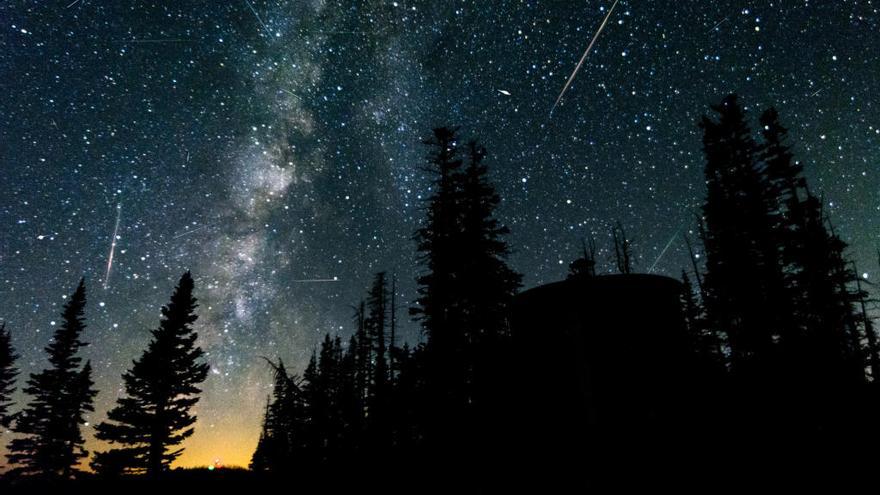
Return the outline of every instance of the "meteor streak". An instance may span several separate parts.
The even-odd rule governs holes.
[[[151,44],[174,43],[187,43],[197,41],[192,39],[173,38],[159,39],[141,39],[132,38],[128,39],[122,39],[112,41],[118,43],[136,43]]]
[[[711,32],[717,29],[718,27],[729,19],[729,17],[726,17],[714,25],[710,31]]]
[[[656,266],[668,250],[677,236],[678,236],[682,228],[679,228],[673,235],[669,240],[663,249],[660,253],[658,257],[651,266],[647,272],[652,274]]]
[[[110,248],[107,265],[104,282],[103,283],[103,289],[107,289],[111,273],[116,244],[121,216],[121,204],[117,204],[117,214]]]
[[[550,111],[550,115],[552,118],[552,114],[556,107],[560,102],[587,57],[604,28],[619,0],[615,0],[605,17],[579,61],[574,70],[566,82],[564,86]]]
[[[302,279],[294,280],[291,282],[298,283],[312,283],[335,282],[339,282],[338,277],[332,277],[334,278],[316,279]]]
[[[186,236],[193,233],[204,229],[210,226],[208,225],[202,225],[189,230],[185,231],[172,237],[172,239],[175,239]]]
[[[270,30],[260,17],[249,0],[244,0],[246,4],[267,33],[267,34],[271,36],[271,34],[272,34]]]

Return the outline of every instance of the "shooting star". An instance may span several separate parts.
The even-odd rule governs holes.
[[[335,282],[339,282],[338,277],[332,277],[334,278],[314,279],[300,279],[294,280],[291,282],[298,283],[316,283]]]
[[[107,290],[112,268],[113,261],[121,216],[121,204],[117,204],[117,213],[108,259],[104,282],[103,283],[103,289]]]
[[[554,104],[550,112],[551,118],[553,112],[560,102],[577,74],[601,33],[605,27],[619,0],[615,0],[598,29],[595,33],[592,39],[584,53],[580,59],[574,70],[566,82]]]
[[[260,17],[251,3],[250,0],[244,0],[247,5],[256,18],[267,33],[270,37],[272,35],[271,31],[268,27],[263,21]]]
[[[73,2],[66,6],[66,9],[68,9],[72,7],[81,1],[79,0],[74,0]]]
[[[183,232],[172,237],[172,239],[178,239],[178,238],[186,236],[209,227],[209,225],[205,224],[207,225],[202,225],[192,229]]]
[[[116,40],[116,42],[121,43],[146,43],[154,44],[169,43],[184,43],[196,41],[191,39],[181,39],[177,38],[173,39],[169,38],[170,39],[124,39]]]
[[[715,31],[718,27],[729,19],[729,15],[728,17],[726,17],[717,23],[711,28],[709,32]]]
[[[809,96],[814,97],[816,96],[825,89],[823,88],[820,88]]]
[[[647,272],[652,274],[656,266],[660,261],[671,246],[673,242],[679,234],[681,230],[681,226],[673,235],[669,240],[657,258],[651,266]]]
[[[501,89],[498,89],[498,92],[506,96],[510,96],[511,94],[509,91]]]

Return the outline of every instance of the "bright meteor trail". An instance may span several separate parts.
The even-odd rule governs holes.
[[[271,36],[271,32],[267,25],[265,24],[249,0],[245,0],[249,8],[266,32],[267,34]]]
[[[673,242],[679,234],[682,228],[681,226],[673,235],[666,244],[662,250],[657,258],[651,266],[647,272],[652,274],[657,265],[671,246]]]
[[[619,0],[615,0],[597,31],[595,33],[592,39],[584,53],[580,59],[574,70],[566,82],[564,86],[550,111],[550,116],[551,116],[556,107],[560,102],[584,62],[607,23],[611,15]]]
[[[116,244],[121,216],[121,204],[117,204],[117,213],[108,259],[104,282],[102,287],[106,290],[108,288],[109,278],[111,273]]]

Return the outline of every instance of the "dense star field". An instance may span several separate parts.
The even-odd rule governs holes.
[[[198,331],[212,368],[197,409],[198,425],[177,465],[246,464],[258,438],[261,415],[272,376],[261,356],[280,357],[299,373],[324,332],[352,333],[352,312],[376,270],[397,273],[400,301],[414,300],[415,252],[411,237],[422,216],[420,199],[428,195],[421,142],[435,126],[454,124],[483,141],[502,202],[498,214],[511,229],[512,263],[529,287],[562,278],[586,235],[596,236],[605,270],[610,270],[610,226],[619,219],[633,239],[637,269],[676,276],[688,261],[682,237],[693,229],[704,192],[699,117],[728,92],[738,92],[754,120],[764,106],[777,105],[810,181],[868,280],[879,270],[876,257],[880,230],[880,3],[868,0],[808,1],[621,1],[552,118],[550,109],[609,8],[612,1],[478,1],[278,0],[182,1],[14,0],[0,4],[0,317],[11,331],[24,375],[45,366],[44,350],[63,303],[83,275],[88,293],[85,357],[93,359],[98,396],[92,422],[100,422],[121,391],[120,375],[143,349],[180,273],[191,269],[200,301]],[[400,310],[406,340],[419,340],[419,329]]]

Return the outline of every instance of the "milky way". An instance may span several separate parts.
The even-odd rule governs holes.
[[[7,321],[26,373],[46,365],[43,352],[65,298],[84,275],[89,292],[87,339],[100,393],[90,424],[98,423],[121,391],[120,375],[142,349],[178,276],[192,269],[200,302],[198,330],[212,368],[198,409],[199,423],[179,465],[246,464],[255,442],[271,374],[261,356],[282,358],[299,372],[324,332],[350,333],[352,312],[374,271],[397,272],[401,301],[412,301],[415,256],[411,236],[422,215],[420,199],[429,195],[420,142],[435,125],[458,124],[465,135],[479,137],[490,151],[487,160],[503,200],[498,213],[511,229],[512,263],[529,287],[562,278],[584,235],[597,237],[601,268],[611,270],[609,228],[619,219],[633,238],[637,269],[676,275],[688,263],[684,244],[704,194],[698,117],[727,92],[738,91],[753,118],[766,105],[777,104],[814,189],[821,193],[838,230],[853,243],[852,254],[868,277],[880,270],[874,257],[880,226],[880,78],[880,7],[874,1],[622,1],[549,122],[546,115],[609,7],[609,1],[264,1],[11,1],[0,4],[0,283],[0,319]],[[418,327],[408,322],[402,333],[410,342],[419,339]],[[115,239],[111,278],[104,288],[109,248]],[[124,207],[117,238],[111,236],[120,202]]]

